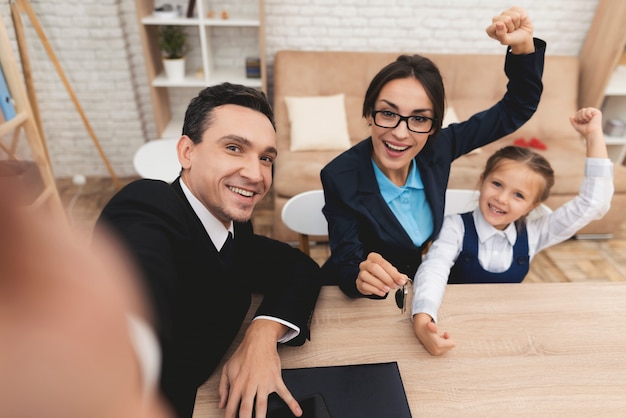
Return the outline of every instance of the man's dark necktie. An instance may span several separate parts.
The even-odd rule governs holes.
[[[232,233],[229,230],[228,236],[225,242],[219,252],[222,260],[226,265],[230,265],[233,263],[234,253],[234,241]]]

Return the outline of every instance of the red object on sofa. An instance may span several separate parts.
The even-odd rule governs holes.
[[[547,145],[537,138],[531,138],[529,142],[529,146],[540,150],[545,150],[547,149]]]
[[[519,138],[515,140],[514,140],[513,144],[520,147],[529,147],[529,144],[527,140],[523,138]]]

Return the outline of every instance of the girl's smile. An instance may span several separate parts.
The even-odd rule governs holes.
[[[539,204],[539,194],[544,182],[543,178],[523,163],[505,159],[500,165],[482,180],[480,190],[479,207],[484,217],[491,225],[500,230],[504,230],[508,225],[526,215]]]

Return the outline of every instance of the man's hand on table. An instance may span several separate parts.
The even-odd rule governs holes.
[[[256,418],[266,418],[268,396],[275,391],[285,402],[296,416],[301,416],[302,412],[298,403],[286,387],[282,379],[280,359],[277,350],[277,342],[286,330],[285,326],[275,321],[263,319],[258,319],[252,322],[245,334],[242,342],[233,355],[224,366],[219,385],[220,409],[225,408],[225,418],[232,418],[239,416],[243,418],[251,418],[254,406]]]

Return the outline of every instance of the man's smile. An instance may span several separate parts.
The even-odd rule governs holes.
[[[228,187],[232,192],[236,193],[245,197],[253,197],[255,194],[255,192],[236,187],[232,186],[228,186]]]

